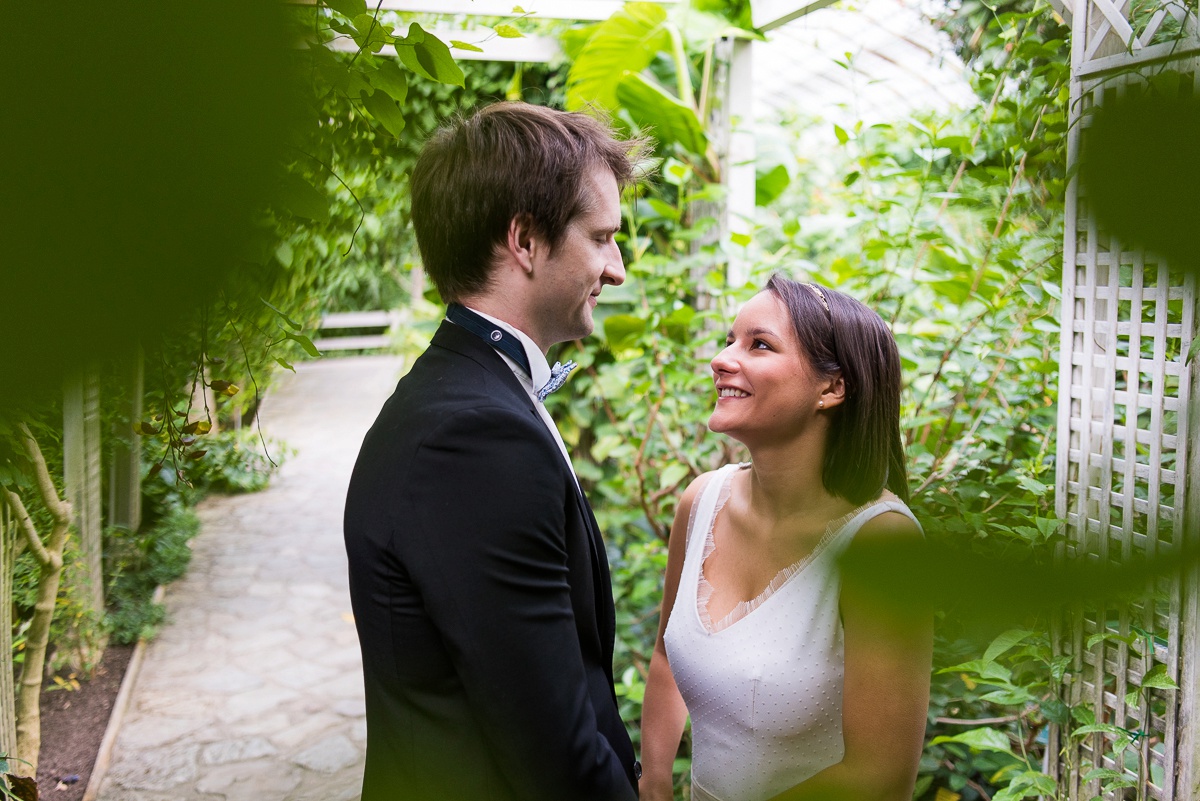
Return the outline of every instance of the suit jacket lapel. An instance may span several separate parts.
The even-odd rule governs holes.
[[[611,670],[615,633],[615,609],[612,594],[611,576],[603,539],[592,509],[586,498],[581,495],[582,512],[589,530],[589,539],[592,545],[597,617],[601,636],[601,644],[605,654],[605,665],[611,676]]]
[[[467,357],[483,366],[499,378],[514,391],[525,408],[538,419],[540,425],[544,425],[531,397],[502,356],[489,344],[476,335],[448,321],[444,321],[435,334],[431,344],[441,346]],[[571,475],[572,483],[577,485],[577,493],[581,494],[574,476],[573,466],[564,457],[552,435],[547,429],[546,434],[559,458],[559,462]]]

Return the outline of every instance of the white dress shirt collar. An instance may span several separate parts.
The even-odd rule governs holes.
[[[505,355],[500,354],[510,366],[518,378],[536,400],[537,391],[549,382],[551,374],[550,367],[545,355],[529,336],[510,324],[476,309],[467,307],[471,311],[515,336],[522,345],[530,366],[531,376],[525,376],[524,371]]]

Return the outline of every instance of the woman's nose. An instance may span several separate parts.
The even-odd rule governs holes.
[[[710,365],[714,373],[724,373],[731,372],[736,368],[736,364],[730,353],[732,346],[728,345],[711,360]]]

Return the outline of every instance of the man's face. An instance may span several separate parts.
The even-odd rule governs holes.
[[[614,175],[605,167],[596,167],[585,180],[585,201],[583,210],[570,221],[562,238],[535,267],[535,281],[539,283],[536,314],[544,346],[588,336],[594,330],[593,311],[603,286],[622,284],[625,278],[622,256],[614,237],[620,228],[621,214],[619,190]]]

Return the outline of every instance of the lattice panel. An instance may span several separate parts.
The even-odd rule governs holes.
[[[1193,375],[1184,358],[1197,331],[1195,278],[1103,231],[1090,216],[1086,197],[1075,181],[1068,201],[1064,255],[1063,347],[1060,364],[1057,514],[1068,521],[1067,554],[1116,562],[1177,547],[1183,537],[1189,440],[1200,424],[1190,413]],[[1197,656],[1187,651],[1185,627],[1196,625],[1182,614],[1188,598],[1182,581],[1161,578],[1144,598],[1130,605],[1086,609],[1071,620],[1059,644],[1072,661],[1062,695],[1073,706],[1088,710],[1104,729],[1073,737],[1054,736],[1050,750],[1061,758],[1057,769],[1071,800],[1136,798],[1164,801],[1196,801],[1179,787],[1180,761],[1193,751],[1191,735],[1180,722],[1188,691],[1183,662]],[[1079,126],[1086,124],[1091,109],[1124,94],[1145,91],[1146,75],[1134,72],[1075,82],[1071,162],[1078,156]],[[1200,71],[1194,58],[1169,65],[1184,74],[1183,93],[1200,92]],[[1131,781],[1134,788],[1102,790],[1106,783]],[[1142,28],[1152,37],[1150,19]]]
[[[1075,16],[1073,27],[1073,67],[1077,76],[1082,77],[1123,66],[1185,56],[1200,44],[1200,24],[1197,11],[1197,0],[1064,0],[1064,7]]]

